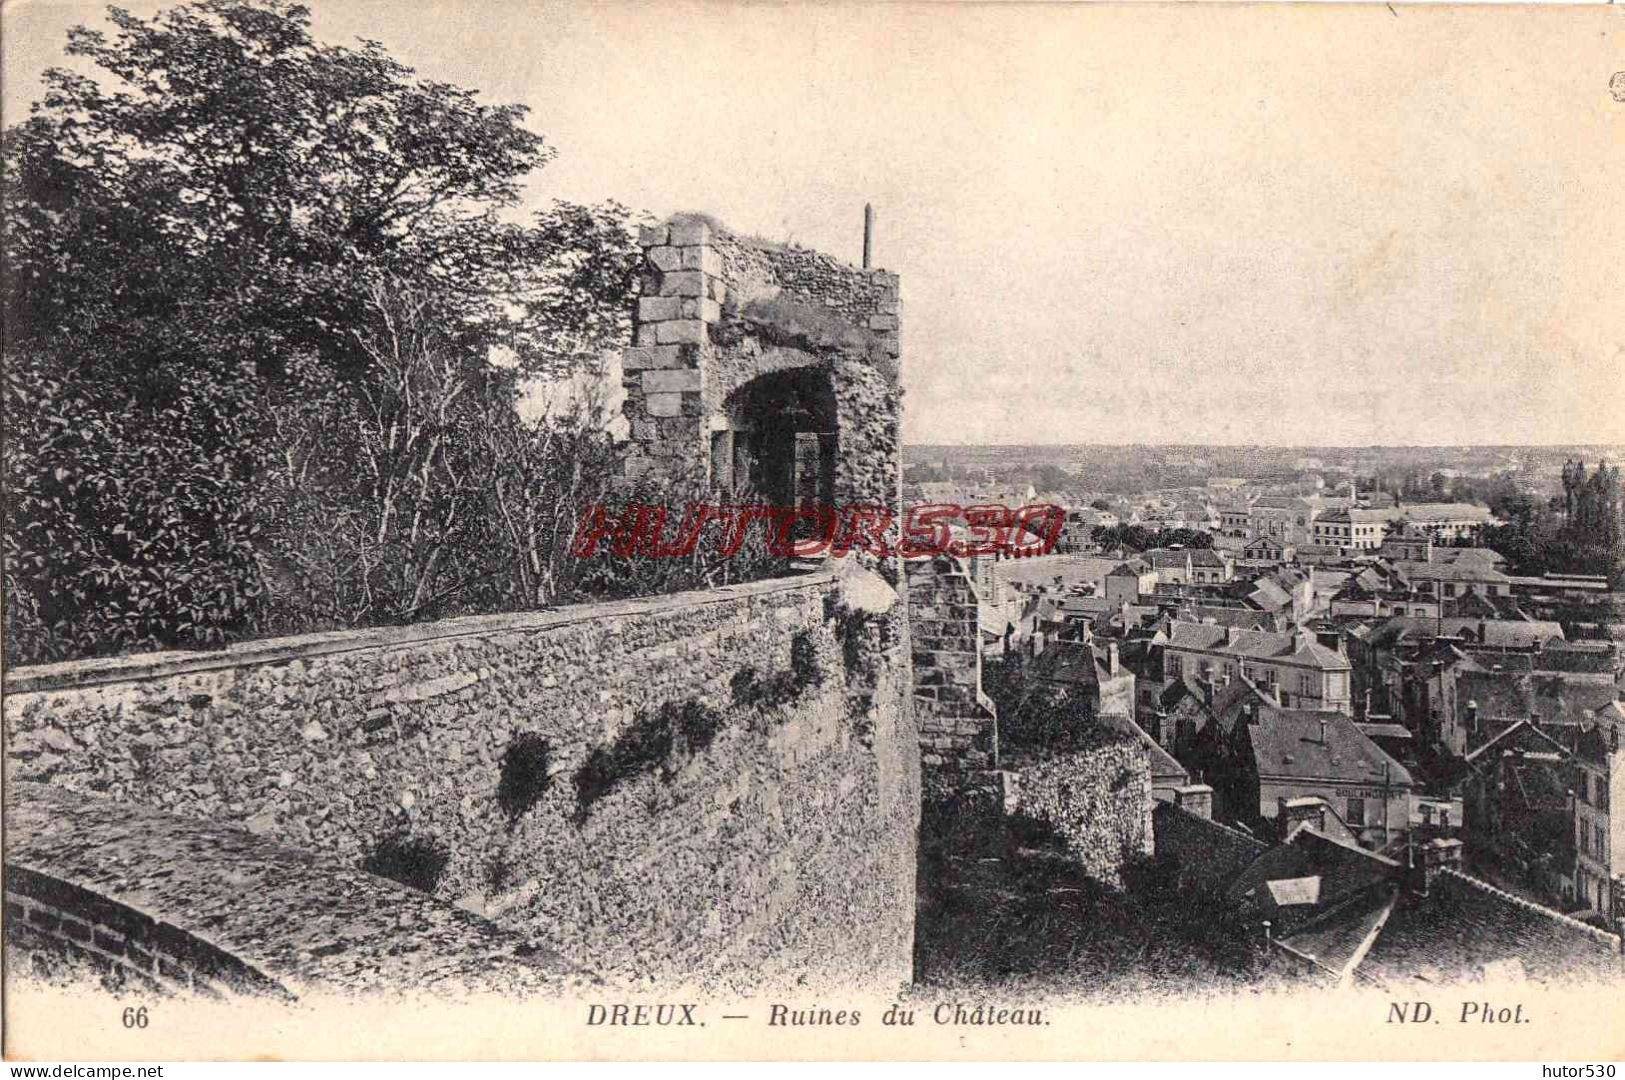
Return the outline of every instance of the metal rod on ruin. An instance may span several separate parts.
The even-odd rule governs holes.
[[[872,204],[866,203],[864,209],[864,225],[862,266],[865,270],[872,268],[872,248],[874,221],[874,213]]]

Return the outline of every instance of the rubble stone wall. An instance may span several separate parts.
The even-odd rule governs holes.
[[[1113,739],[1091,747],[1059,751],[1015,765],[1009,780],[1011,811],[1050,823],[1065,839],[1068,847],[1091,876],[1104,883],[1121,887],[1121,868],[1135,856],[1154,854],[1153,803],[1149,763],[1142,747],[1135,741]]]
[[[434,892],[614,981],[697,982],[746,989],[784,980],[894,982],[910,976],[920,747],[912,721],[901,611],[888,650],[851,672],[831,604],[833,575],[815,574],[674,596],[249,643],[213,653],[170,653],[17,669],[6,677],[7,780],[27,780],[235,827],[357,867],[408,861]],[[735,702],[744,673],[782,687],[772,708]]]
[[[896,368],[901,349],[899,278],[895,273],[851,267],[821,252],[775,245],[734,234],[715,221],[696,215],[684,215],[640,233],[646,266],[634,316],[635,342],[623,352],[624,411],[633,440],[627,471],[634,478],[654,471],[675,475],[710,475],[710,433],[719,427],[729,395],[762,375],[796,369],[820,373],[835,400],[838,444],[835,498],[844,505],[861,502],[896,508],[900,497],[900,406]],[[841,321],[874,346],[868,352],[818,343],[777,341],[737,317],[753,300],[791,299]]]
[[[927,786],[948,795],[975,782],[975,774],[998,767],[997,713],[981,687],[981,653],[978,604],[973,582],[963,564],[949,555],[908,561],[905,566],[912,642],[913,692]]]
[[[212,822],[193,820],[52,787],[21,783],[8,786],[5,892],[8,963],[11,975],[63,985],[97,982],[109,990],[172,995],[300,997],[312,990],[332,993],[402,986],[417,992],[498,992],[514,997],[596,986],[593,976],[480,917],[388,880]]]

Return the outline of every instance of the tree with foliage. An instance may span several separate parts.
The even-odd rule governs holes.
[[[1548,571],[1607,575],[1615,588],[1625,585],[1625,520],[1622,516],[1620,470],[1603,462],[1590,471],[1583,461],[1569,461],[1563,469],[1564,497],[1548,506],[1517,490],[1497,491],[1490,499],[1491,510],[1506,524],[1486,529],[1482,542],[1506,556],[1521,572],[1536,574]]]
[[[269,625],[286,629],[420,617],[466,604],[494,543],[514,543],[512,534],[478,522],[498,475],[513,476],[512,440],[543,437],[518,428],[515,407],[526,378],[576,368],[625,334],[638,255],[622,207],[558,204],[524,221],[513,219],[522,180],[554,156],[542,137],[525,129],[523,106],[483,104],[475,92],[419,77],[375,42],[333,47],[311,38],[308,10],[285,0],[194,0],[146,20],[111,8],[112,31],[73,29],[66,52],[94,67],[93,75],[53,68],[28,118],[3,133],[6,262],[3,275],[7,642],[12,658],[44,658],[142,647],[215,644]],[[300,575],[345,528],[371,533],[368,544],[337,544],[324,570]],[[321,582],[329,591],[271,615],[272,598]],[[546,593],[509,583],[496,588],[512,603]]]
[[[1091,541],[1102,548],[1110,549],[1125,548],[1142,552],[1155,548],[1177,546],[1196,549],[1209,549],[1213,547],[1213,536],[1205,531],[1186,528],[1155,529],[1140,525],[1121,525],[1117,526],[1096,526],[1091,531]]]

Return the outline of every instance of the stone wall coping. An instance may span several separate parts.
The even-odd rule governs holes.
[[[218,650],[200,651],[175,650],[27,666],[4,673],[3,688],[7,694],[47,692],[285,662],[345,653],[512,632],[541,631],[586,622],[688,610],[750,597],[824,587],[835,580],[834,568],[758,581],[654,596],[571,605],[537,611],[466,616],[402,626],[364,628],[240,642]]]
[[[47,881],[65,883],[76,901],[86,893],[226,955],[295,996],[314,990],[344,991],[371,988],[449,989],[534,993],[584,989],[602,980],[556,953],[482,917],[395,882],[237,829],[38,784],[16,783],[9,792],[7,870],[17,866]]]

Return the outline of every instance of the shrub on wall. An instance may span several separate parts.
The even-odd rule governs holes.
[[[755,667],[747,665],[739,670],[729,682],[734,705],[758,710],[765,715],[797,701],[807,692],[822,685],[826,678],[826,671],[814,637],[810,631],[800,630],[792,637],[790,668],[764,677]]]
[[[498,804],[511,828],[541,797],[548,787],[550,779],[551,743],[539,734],[527,731],[517,733],[510,742],[503,756],[497,795]]]
[[[623,782],[658,769],[667,769],[679,737],[692,753],[709,746],[722,721],[707,704],[694,699],[683,702],[668,702],[653,711],[640,711],[609,745],[595,748],[575,774],[578,821],[584,821],[595,803]]]
[[[433,895],[449,863],[449,854],[441,844],[429,838],[403,831],[397,831],[384,834],[363,860],[362,867],[365,871]]]

